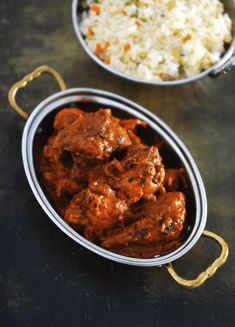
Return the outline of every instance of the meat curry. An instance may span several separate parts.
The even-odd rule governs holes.
[[[138,126],[145,129],[148,124],[138,119],[120,119],[113,116],[111,109],[100,109],[94,112],[86,112],[77,108],[66,108],[61,110],[56,114],[53,124],[54,132],[47,140],[42,152],[39,169],[43,184],[55,206],[66,222],[87,239],[92,242],[110,251],[127,256],[139,258],[149,258],[159,255],[164,255],[174,250],[182,244],[182,235],[185,227],[186,207],[186,197],[180,188],[181,183],[186,184],[186,176],[183,168],[171,169],[164,168],[164,159],[160,154],[160,148],[155,145],[146,145],[137,132]]]

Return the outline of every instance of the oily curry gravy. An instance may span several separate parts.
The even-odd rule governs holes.
[[[139,258],[148,258],[169,253],[181,245],[186,224],[186,196],[184,190],[188,188],[184,168],[170,169],[164,166],[164,159],[161,155],[161,145],[147,145],[137,132],[139,125],[144,130],[148,124],[138,119],[120,119],[113,116],[111,109],[100,109],[94,112],[87,112],[77,108],[64,108],[57,113],[53,122],[53,132],[47,139],[42,151],[39,165],[40,177],[48,195],[65,221],[88,240],[110,251],[127,256]]]

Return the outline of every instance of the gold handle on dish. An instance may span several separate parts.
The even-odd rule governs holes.
[[[8,99],[11,105],[16,112],[25,119],[29,118],[28,117],[28,113],[27,113],[19,107],[19,106],[16,101],[16,95],[19,89],[24,87],[30,82],[39,77],[42,73],[46,73],[50,74],[55,78],[59,85],[61,89],[62,90],[66,89],[66,85],[63,79],[59,73],[54,69],[46,65],[44,65],[37,68],[32,72],[16,83],[11,87],[8,93]]]
[[[192,288],[196,288],[202,285],[206,280],[214,275],[218,268],[222,266],[226,261],[228,256],[229,251],[228,246],[224,239],[214,233],[210,232],[211,231],[204,230],[203,235],[212,239],[216,241],[220,244],[222,250],[220,256],[203,272],[198,275],[198,277],[192,280],[188,280],[181,277],[176,273],[173,267],[172,263],[165,265],[166,268],[170,274],[175,280],[177,283],[184,287],[192,289]]]

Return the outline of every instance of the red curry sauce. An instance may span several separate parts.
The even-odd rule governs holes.
[[[137,133],[137,126],[147,127],[146,123],[137,119],[119,119],[113,116],[110,109],[99,109],[98,111],[89,113],[77,108],[65,108],[56,115],[53,123],[54,131],[44,146],[40,166],[40,171],[43,183],[56,207],[67,223],[89,240],[110,251],[132,257],[147,258],[168,253],[181,245],[181,236],[185,223],[186,210],[185,205],[185,195],[179,191],[179,185],[186,182],[184,169],[165,169],[164,164],[164,158],[160,156],[158,147],[145,145]]]

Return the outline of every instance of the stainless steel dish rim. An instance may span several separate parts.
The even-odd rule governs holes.
[[[155,81],[142,80],[129,75],[127,75],[120,72],[107,65],[94,54],[89,48],[80,30],[79,25],[77,19],[77,14],[78,0],[73,0],[72,7],[72,17],[74,29],[77,36],[83,48],[86,52],[95,62],[106,70],[110,72],[115,75],[131,81],[143,84],[155,85],[160,86],[176,86],[195,81],[204,77],[209,74],[213,74],[213,72],[221,71],[219,70],[230,60],[235,53],[235,34],[233,40],[221,59],[215,64],[206,70],[194,76],[186,78],[173,81],[161,81],[163,82]]]
[[[23,132],[22,143],[22,154],[24,167],[27,178],[31,188],[35,196],[42,208],[53,222],[66,234],[75,241],[86,248],[101,256],[117,262],[129,265],[142,266],[160,266],[176,260],[188,252],[197,242],[205,228],[207,217],[207,203],[206,194],[202,179],[195,163],[191,155],[183,143],[178,137],[162,120],[143,107],[127,99],[112,93],[97,89],[83,88],[72,88],[54,94],[43,101],[36,107],[30,115],[27,121]],[[113,106],[130,114],[146,121],[172,146],[179,156],[185,166],[192,184],[196,203],[196,211],[195,224],[188,238],[181,247],[167,255],[163,256],[159,256],[149,259],[144,259],[132,258],[116,254],[106,250],[92,243],[84,238],[68,225],[55,210],[49,202],[40,185],[37,178],[34,166],[33,157],[33,147],[34,137],[39,125],[48,114],[63,105],[85,99],[97,103],[109,103]]]

